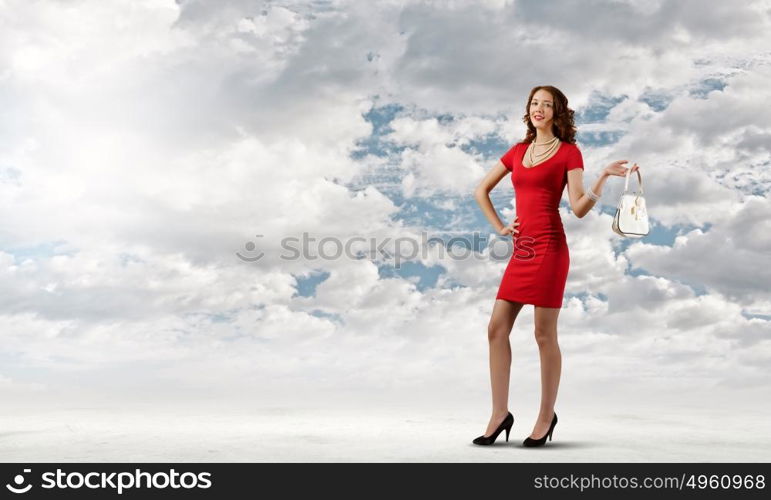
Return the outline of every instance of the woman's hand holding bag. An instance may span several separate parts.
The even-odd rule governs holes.
[[[621,236],[633,238],[641,238],[649,233],[649,222],[648,218],[645,198],[643,196],[643,189],[642,178],[638,167],[626,169],[624,192],[622,194],[619,200],[612,224],[612,230]],[[639,184],[639,192],[628,193],[629,182],[629,178],[632,171],[636,171]]]

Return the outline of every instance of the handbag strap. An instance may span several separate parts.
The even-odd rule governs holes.
[[[626,172],[625,178],[625,182],[624,193],[626,194],[628,191],[629,180],[632,169],[633,168],[629,168]],[[636,171],[640,188],[639,195],[643,195],[643,184],[642,179],[639,167]]]

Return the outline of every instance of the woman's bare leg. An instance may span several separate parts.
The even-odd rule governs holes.
[[[557,322],[560,308],[551,308],[535,306],[534,320],[535,324],[535,338],[539,348],[541,372],[541,401],[539,414],[530,437],[536,439],[543,437],[548,430],[552,421],[561,373],[561,353],[557,338]]]
[[[486,431],[484,435],[489,436],[494,432],[508,414],[508,402],[511,360],[511,350],[509,338],[514,322],[523,305],[522,303],[514,302],[499,299],[495,301],[488,329],[489,355],[492,396],[492,414]]]

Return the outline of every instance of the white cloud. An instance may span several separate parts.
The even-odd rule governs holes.
[[[559,327],[574,389],[624,392],[637,379],[636,394],[666,392],[675,399],[700,376],[706,383],[692,397],[739,382],[762,390],[768,379],[768,321],[741,313],[767,311],[769,149],[770,123],[760,104],[767,100],[769,16],[764,3],[597,2],[579,7],[571,3],[503,2],[176,2],[159,0],[140,2],[4,2],[0,8],[0,210],[1,335],[8,364],[3,368],[0,387],[43,387],[52,391],[118,386],[151,391],[265,391],[362,388],[451,387],[470,392],[487,390],[486,326],[504,263],[481,259],[451,260],[429,254],[422,263],[447,267],[436,287],[420,290],[408,279],[381,276],[378,260],[288,261],[278,257],[282,236],[412,237],[419,241],[421,210],[457,210],[452,223],[469,222],[464,210],[472,187],[505,150],[477,152],[474,147],[495,136],[509,145],[523,136],[523,101],[532,85],[551,82],[564,90],[576,110],[596,96],[627,97],[582,131],[618,131],[625,135],[611,145],[582,144],[587,185],[609,161],[626,157],[641,164],[651,213],[662,224],[712,225],[682,234],[672,248],[643,241],[621,250],[607,214],[595,212],[580,220],[563,210],[572,263]],[[374,105],[401,107],[379,138],[391,156],[356,159],[350,154],[383,123],[362,116]],[[511,335],[530,384],[537,384],[537,360],[531,335]],[[312,297],[295,297],[295,277],[316,268],[330,272]],[[234,256],[251,241],[267,255],[251,265]],[[393,222],[405,209],[402,198],[424,202],[409,222]],[[659,112],[638,99],[651,92],[672,101]],[[619,177],[606,184],[603,201],[612,206],[619,193]],[[515,333],[532,329],[530,308],[516,322]],[[723,90],[697,91],[709,77],[726,83]],[[640,267],[652,276],[629,274]],[[492,230],[480,217],[482,234]]]
[[[700,283],[724,295],[730,300],[750,308],[771,311],[771,293],[768,288],[771,281],[771,269],[769,265],[769,250],[771,246],[771,205],[767,198],[754,197],[736,208],[732,217],[722,221],[705,233],[698,229],[678,237],[672,247],[661,246],[639,243],[631,246],[627,251],[633,265],[641,267],[657,275],[665,275],[695,283]]]

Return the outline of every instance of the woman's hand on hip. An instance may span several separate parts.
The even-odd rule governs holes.
[[[513,226],[517,226],[521,223],[515,221],[519,218],[516,215],[514,221],[500,229],[499,234],[503,236],[509,235],[513,235],[513,233],[518,233],[520,231]]]

